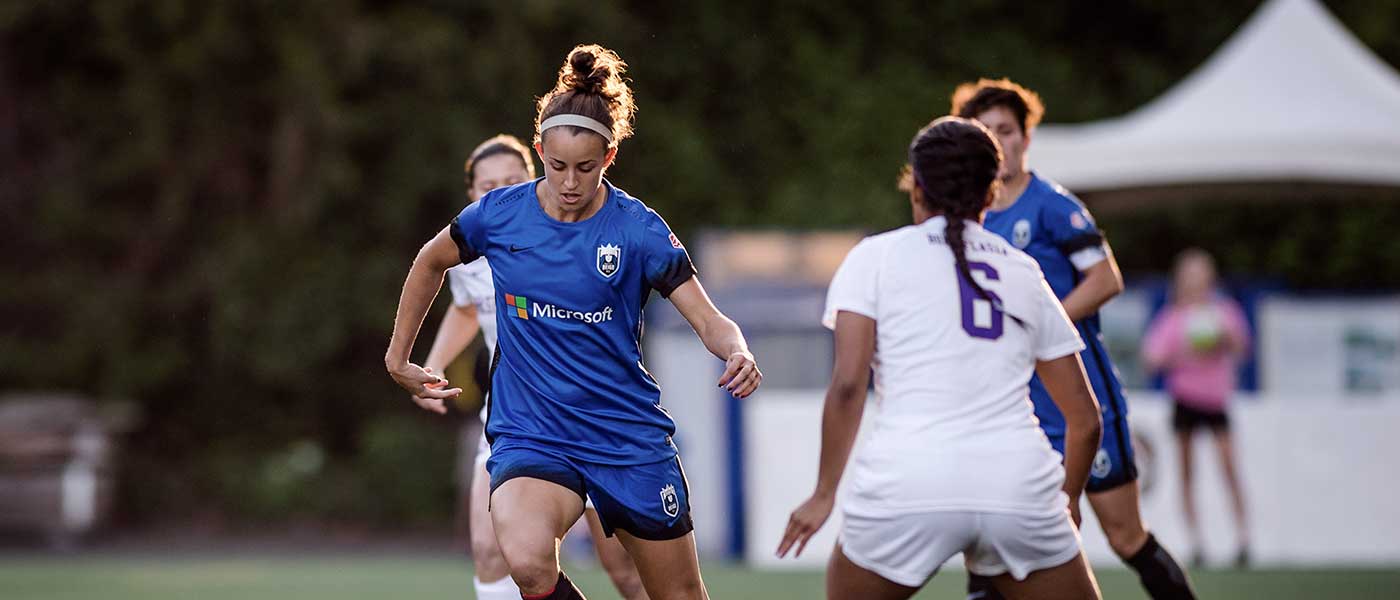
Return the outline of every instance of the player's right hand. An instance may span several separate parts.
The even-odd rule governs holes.
[[[447,388],[448,381],[432,373],[430,369],[425,369],[411,363],[406,363],[389,371],[392,378],[402,387],[409,392],[414,402],[423,409],[440,414],[446,414],[445,400],[456,398],[462,391],[460,388]]]
[[[794,558],[800,556],[806,545],[829,517],[834,505],[834,497],[830,497],[819,494],[815,494],[793,511],[783,538],[779,545],[776,555],[782,559],[795,544]]]

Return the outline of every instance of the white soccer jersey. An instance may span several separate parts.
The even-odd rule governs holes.
[[[945,219],[937,218],[864,239],[850,252],[832,280],[822,321],[833,328],[838,311],[850,311],[876,320],[874,423],[851,462],[845,507],[849,514],[874,516],[934,510],[964,510],[1041,515],[1065,510],[1062,461],[1038,426],[1027,391],[1036,360],[1050,360],[1079,352],[1085,346],[1032,258],[969,220],[964,236],[970,268],[982,287],[1001,301],[1004,312],[982,298],[957,275],[953,256],[944,239]]]
[[[469,305],[476,307],[478,321],[480,325],[489,357],[495,351],[497,329],[495,316],[496,310],[492,272],[485,258],[481,258],[469,263],[456,266],[448,270],[447,274],[454,305],[464,307]]]
[[[477,311],[477,319],[481,329],[489,359],[493,358],[497,340],[496,308],[492,275],[487,259],[480,258],[472,262],[453,267],[446,272],[453,298],[453,304],[460,307],[475,306]],[[481,423],[486,421],[486,408],[483,404],[480,414]],[[478,382],[479,386],[487,382]]]

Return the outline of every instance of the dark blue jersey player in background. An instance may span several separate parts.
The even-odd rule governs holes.
[[[959,86],[953,95],[951,114],[983,122],[998,138],[1005,156],[1000,175],[1003,189],[985,215],[984,228],[1003,237],[1035,259],[1087,346],[1080,356],[1102,411],[1103,430],[1099,449],[1092,464],[1086,495],[1114,552],[1139,574],[1142,584],[1153,599],[1195,598],[1188,578],[1174,558],[1149,533],[1140,514],[1137,474],[1127,419],[1127,407],[1121,384],[1102,342],[1098,309],[1123,289],[1121,276],[1108,244],[1083,205],[1065,189],[1029,170],[1025,158],[1032,135],[1045,110],[1037,94],[1008,80],[984,80]],[[1053,446],[1063,454],[1064,418],[1037,377],[1029,385],[1035,413]],[[1000,597],[988,579],[973,576],[969,584],[969,598],[987,599]]]
[[[447,382],[407,361],[421,322],[449,267],[484,256],[490,260],[497,299],[498,347],[492,372],[486,429],[490,442],[491,515],[500,547],[524,598],[557,600],[583,597],[559,568],[557,545],[591,498],[606,534],[616,534],[635,561],[648,595],[654,600],[707,598],[697,560],[685,478],[672,439],[676,426],[660,403],[660,388],[643,366],[640,342],[643,308],[653,290],[670,300],[693,327],[708,349],[727,364],[718,384],[739,398],[751,395],[763,378],[738,327],[715,308],[701,287],[686,250],[657,213],[602,178],[616,156],[618,141],[630,135],[635,105],[622,75],[626,65],[614,52],[592,44],[575,48],[562,68],[555,88],[538,101],[535,148],[545,166],[545,178],[493,191],[465,209],[419,252],[405,284],[386,361],[390,373],[423,408],[443,413],[442,400],[458,393]]]

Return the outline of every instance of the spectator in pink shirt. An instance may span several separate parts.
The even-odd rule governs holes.
[[[1143,363],[1151,372],[1164,371],[1167,390],[1174,403],[1173,428],[1176,432],[1180,455],[1184,510],[1194,549],[1194,562],[1201,563],[1199,520],[1192,498],[1192,436],[1197,428],[1206,427],[1212,433],[1232,497],[1238,536],[1237,567],[1248,563],[1248,531],[1240,480],[1234,459],[1227,409],[1229,398],[1235,393],[1237,366],[1249,347],[1249,331],[1240,306],[1216,290],[1216,274],[1213,258],[1202,249],[1188,249],[1177,258],[1170,302],[1151,322],[1144,344]]]

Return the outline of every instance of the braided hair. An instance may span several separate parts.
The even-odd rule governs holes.
[[[991,200],[1002,158],[1000,147],[994,136],[977,121],[960,117],[948,116],[936,120],[920,130],[910,145],[908,173],[922,194],[922,203],[929,212],[946,216],[945,238],[954,258],[957,272],[979,296],[1004,312],[1000,302],[992,296],[972,277],[967,258],[964,234],[967,220],[978,221]],[[1017,323],[1021,320],[1008,313]]]

